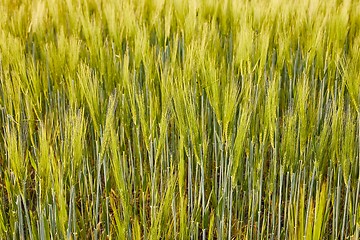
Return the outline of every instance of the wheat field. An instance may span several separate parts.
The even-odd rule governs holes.
[[[360,221],[360,2],[356,0],[270,0],[62,0],[0,0],[0,239],[268,239],[359,239]]]

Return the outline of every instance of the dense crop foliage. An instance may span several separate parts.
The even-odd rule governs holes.
[[[28,1],[0,0],[0,239],[283,239],[358,239],[360,227],[360,112],[360,5],[358,1],[314,0],[258,0],[252,1],[238,0],[214,1],[200,0],[66,0]]]

